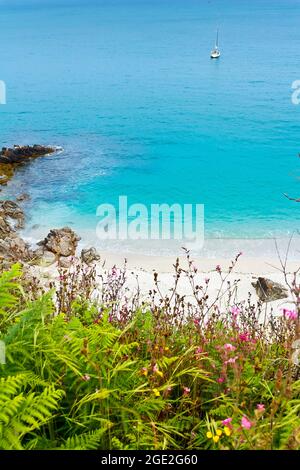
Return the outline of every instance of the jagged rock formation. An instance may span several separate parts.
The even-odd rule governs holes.
[[[55,254],[57,258],[75,256],[76,250],[79,242],[81,238],[71,229],[68,227],[60,229],[54,229],[50,231],[46,238],[38,243],[45,251],[49,251]]]

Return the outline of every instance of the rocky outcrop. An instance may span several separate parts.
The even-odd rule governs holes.
[[[0,216],[4,218],[6,220],[11,219],[14,223],[14,228],[19,229],[25,228],[24,227],[25,218],[24,213],[20,206],[15,202],[10,200],[0,200]]]
[[[0,259],[8,261],[16,262],[25,261],[30,261],[33,256],[33,252],[29,248],[25,241],[15,233],[11,233],[10,236],[4,239],[0,239]]]
[[[261,301],[266,302],[283,299],[288,297],[288,289],[284,286],[279,283],[273,281],[269,279],[263,277],[259,277],[255,283],[252,283],[252,285],[255,289],[258,296]]]
[[[16,230],[23,227],[25,218],[24,213],[18,204],[13,201],[6,200],[6,201],[0,200],[0,260],[15,262],[16,261],[28,261],[32,258],[33,254],[23,239],[18,234]]]
[[[0,151],[0,185],[5,185],[13,176],[15,169],[19,166],[32,159],[36,158],[53,153],[59,149],[47,146],[38,145],[28,146],[22,146],[16,145],[12,148],[8,148],[4,147]]]
[[[85,264],[89,265],[95,262],[100,260],[100,256],[97,251],[94,247],[90,247],[92,248],[83,249],[81,253],[81,259]]]
[[[0,163],[5,164],[18,164],[23,163],[27,161],[31,158],[35,158],[49,154],[54,153],[56,149],[51,147],[39,145],[27,146],[22,146],[16,145],[12,148],[3,147],[0,153]]]
[[[61,257],[69,257],[75,255],[78,244],[80,237],[71,229],[67,227],[60,229],[54,229],[50,231],[46,238],[37,244],[46,251],[52,252],[56,255],[57,259]]]

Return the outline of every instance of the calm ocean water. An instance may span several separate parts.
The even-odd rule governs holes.
[[[0,107],[1,144],[9,146],[15,143],[44,143],[63,146],[64,153],[35,161],[21,169],[5,191],[5,195],[30,191],[28,233],[45,232],[54,226],[71,225],[78,230],[94,232],[97,222],[96,207],[103,202],[116,203],[119,195],[127,195],[130,203],[200,203],[205,205],[206,236],[224,238],[264,238],[287,235],[299,227],[300,206],[283,197],[284,192],[300,197],[300,159],[300,107],[291,103],[291,83],[300,78],[299,58],[300,42],[300,0],[138,0],[58,2],[0,1],[0,79],[6,81],[8,104]],[[211,61],[209,56],[219,26],[222,57],[217,61]]]

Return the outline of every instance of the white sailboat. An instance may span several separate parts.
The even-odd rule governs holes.
[[[221,54],[219,48],[219,43],[218,45],[219,39],[219,32],[217,29],[217,34],[215,46],[211,53],[210,57],[213,59],[217,59],[219,58]]]

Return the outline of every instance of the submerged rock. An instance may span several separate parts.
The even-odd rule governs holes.
[[[20,194],[20,195],[16,197],[16,201],[20,202],[29,201],[30,199],[30,195],[26,193],[24,193]]]
[[[83,249],[81,253],[81,260],[88,265],[92,264],[92,263],[100,260],[100,256],[97,251],[94,247],[90,247],[92,248]]]
[[[46,250],[51,252],[55,254],[57,258],[61,257],[65,257],[74,256],[79,242],[81,238],[71,229],[67,227],[60,229],[54,229],[50,231],[46,238],[37,244],[42,247]]]
[[[288,289],[284,286],[279,283],[273,281],[269,279],[263,277],[259,277],[257,282],[251,284],[255,289],[258,296],[261,301],[266,302],[283,299],[288,297]]]

